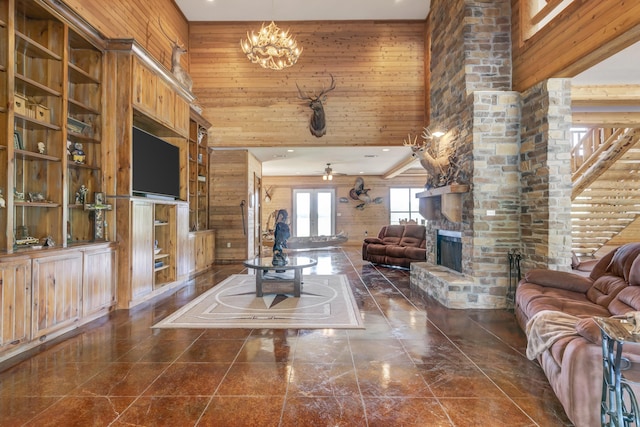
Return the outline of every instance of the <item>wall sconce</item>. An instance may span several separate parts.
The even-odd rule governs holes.
[[[434,130],[436,131],[431,131],[430,127],[425,127],[423,131],[422,138],[426,141],[434,138],[439,138],[445,135],[446,130],[438,129]]]

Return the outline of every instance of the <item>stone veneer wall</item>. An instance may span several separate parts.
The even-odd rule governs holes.
[[[461,171],[458,182],[471,185],[471,191],[464,196],[462,222],[452,223],[443,218],[427,222],[428,248],[435,248],[437,229],[461,231],[463,247],[463,274],[449,273],[435,266],[435,253],[429,253],[427,263],[412,264],[412,286],[422,289],[448,307],[457,308],[500,308],[506,306],[506,293],[508,285],[508,266],[507,255],[510,249],[519,246],[520,180],[518,165],[520,134],[520,94],[511,91],[511,14],[509,0],[498,0],[491,2],[475,0],[433,0],[431,12],[432,43],[431,60],[431,84],[432,128],[445,127],[450,131],[439,141],[438,152],[448,154],[455,153]]]
[[[571,114],[570,79],[550,79],[533,87],[522,94],[522,137],[520,166],[522,177],[522,194],[521,199],[522,211],[521,222],[523,270],[531,268],[546,268],[570,271],[571,255],[571,197],[572,187],[570,163],[571,138],[570,131],[572,121]]]

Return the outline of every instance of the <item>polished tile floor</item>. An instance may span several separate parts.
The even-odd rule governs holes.
[[[241,329],[197,330],[154,330],[149,327],[227,276],[246,271],[241,265],[218,266],[175,294],[130,310],[121,310],[90,323],[65,340],[47,345],[21,360],[0,365],[0,426],[364,426],[559,426],[570,425],[539,367],[525,358],[525,337],[517,326],[512,313],[504,310],[449,310],[409,289],[409,271],[375,266],[361,261],[358,249],[340,248],[303,252],[319,259],[311,273],[348,275],[366,325],[366,330],[245,330]]]

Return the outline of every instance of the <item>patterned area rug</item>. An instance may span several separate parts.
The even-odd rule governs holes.
[[[311,329],[365,329],[352,292],[345,275],[311,275],[303,276],[302,292],[298,299],[293,296],[293,285],[281,285],[276,282],[263,282],[264,297],[255,297],[255,275],[232,275],[168,317],[151,327],[156,328],[234,328]]]

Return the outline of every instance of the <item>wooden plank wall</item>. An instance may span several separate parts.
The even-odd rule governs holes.
[[[271,212],[280,209],[286,209],[291,218],[293,205],[292,198],[294,188],[307,189],[312,188],[316,189],[335,188],[337,201],[342,197],[349,199],[347,203],[336,202],[336,233],[341,231],[349,235],[348,245],[360,246],[365,236],[365,232],[370,236],[377,236],[381,227],[389,224],[389,187],[406,187],[423,188],[426,177],[399,177],[392,180],[386,180],[376,176],[362,176],[366,188],[370,188],[369,194],[372,198],[383,197],[383,202],[379,204],[369,204],[363,210],[355,209],[360,202],[349,198],[349,192],[355,186],[356,176],[335,176],[331,182],[323,181],[321,176],[295,177],[295,184],[291,184],[291,177],[263,177],[262,208],[262,229],[267,231],[268,227],[267,221]],[[265,193],[263,189],[271,187],[272,198],[270,202],[264,200]]]
[[[249,62],[240,47],[240,39],[246,38],[247,30],[259,30],[261,22],[225,23],[190,23],[191,74],[194,81],[194,92],[204,109],[203,115],[213,124],[209,140],[210,145],[230,147],[263,146],[300,146],[315,145],[342,146],[399,144],[408,133],[420,133],[425,121],[424,68],[425,21],[393,22],[352,21],[351,22],[292,22],[280,23],[283,30],[289,29],[304,50],[296,66],[281,71],[267,70]],[[330,85],[330,73],[336,78],[336,89],[329,93],[325,108],[328,134],[320,138],[313,137],[308,128],[310,110],[305,102],[299,98],[296,83],[306,92],[317,92]]]
[[[162,32],[160,25],[173,41],[177,40],[188,49],[189,26],[188,22],[173,0],[111,0],[107,3],[99,2],[91,2],[84,0],[64,0],[70,7],[107,38],[133,38],[153,56],[170,70],[171,66],[171,41]],[[188,56],[184,54],[181,58],[181,65],[188,70]]]
[[[512,0],[513,80],[514,90],[523,91],[537,83],[551,77],[572,77],[628,46],[640,40],[640,1],[611,1],[593,0],[575,1],[564,10],[546,26],[528,40],[522,41],[520,26],[520,2],[529,0]]]
[[[249,170],[250,159],[251,155],[245,150],[216,150],[210,156],[210,198],[209,221],[210,227],[216,230],[216,247],[215,261],[221,263],[244,260],[248,258],[249,231],[253,228],[249,220],[249,177],[253,178],[253,172]],[[244,199],[245,205],[241,209],[241,203]],[[244,224],[243,221],[242,212],[244,212]],[[243,230],[248,230],[246,235]]]

